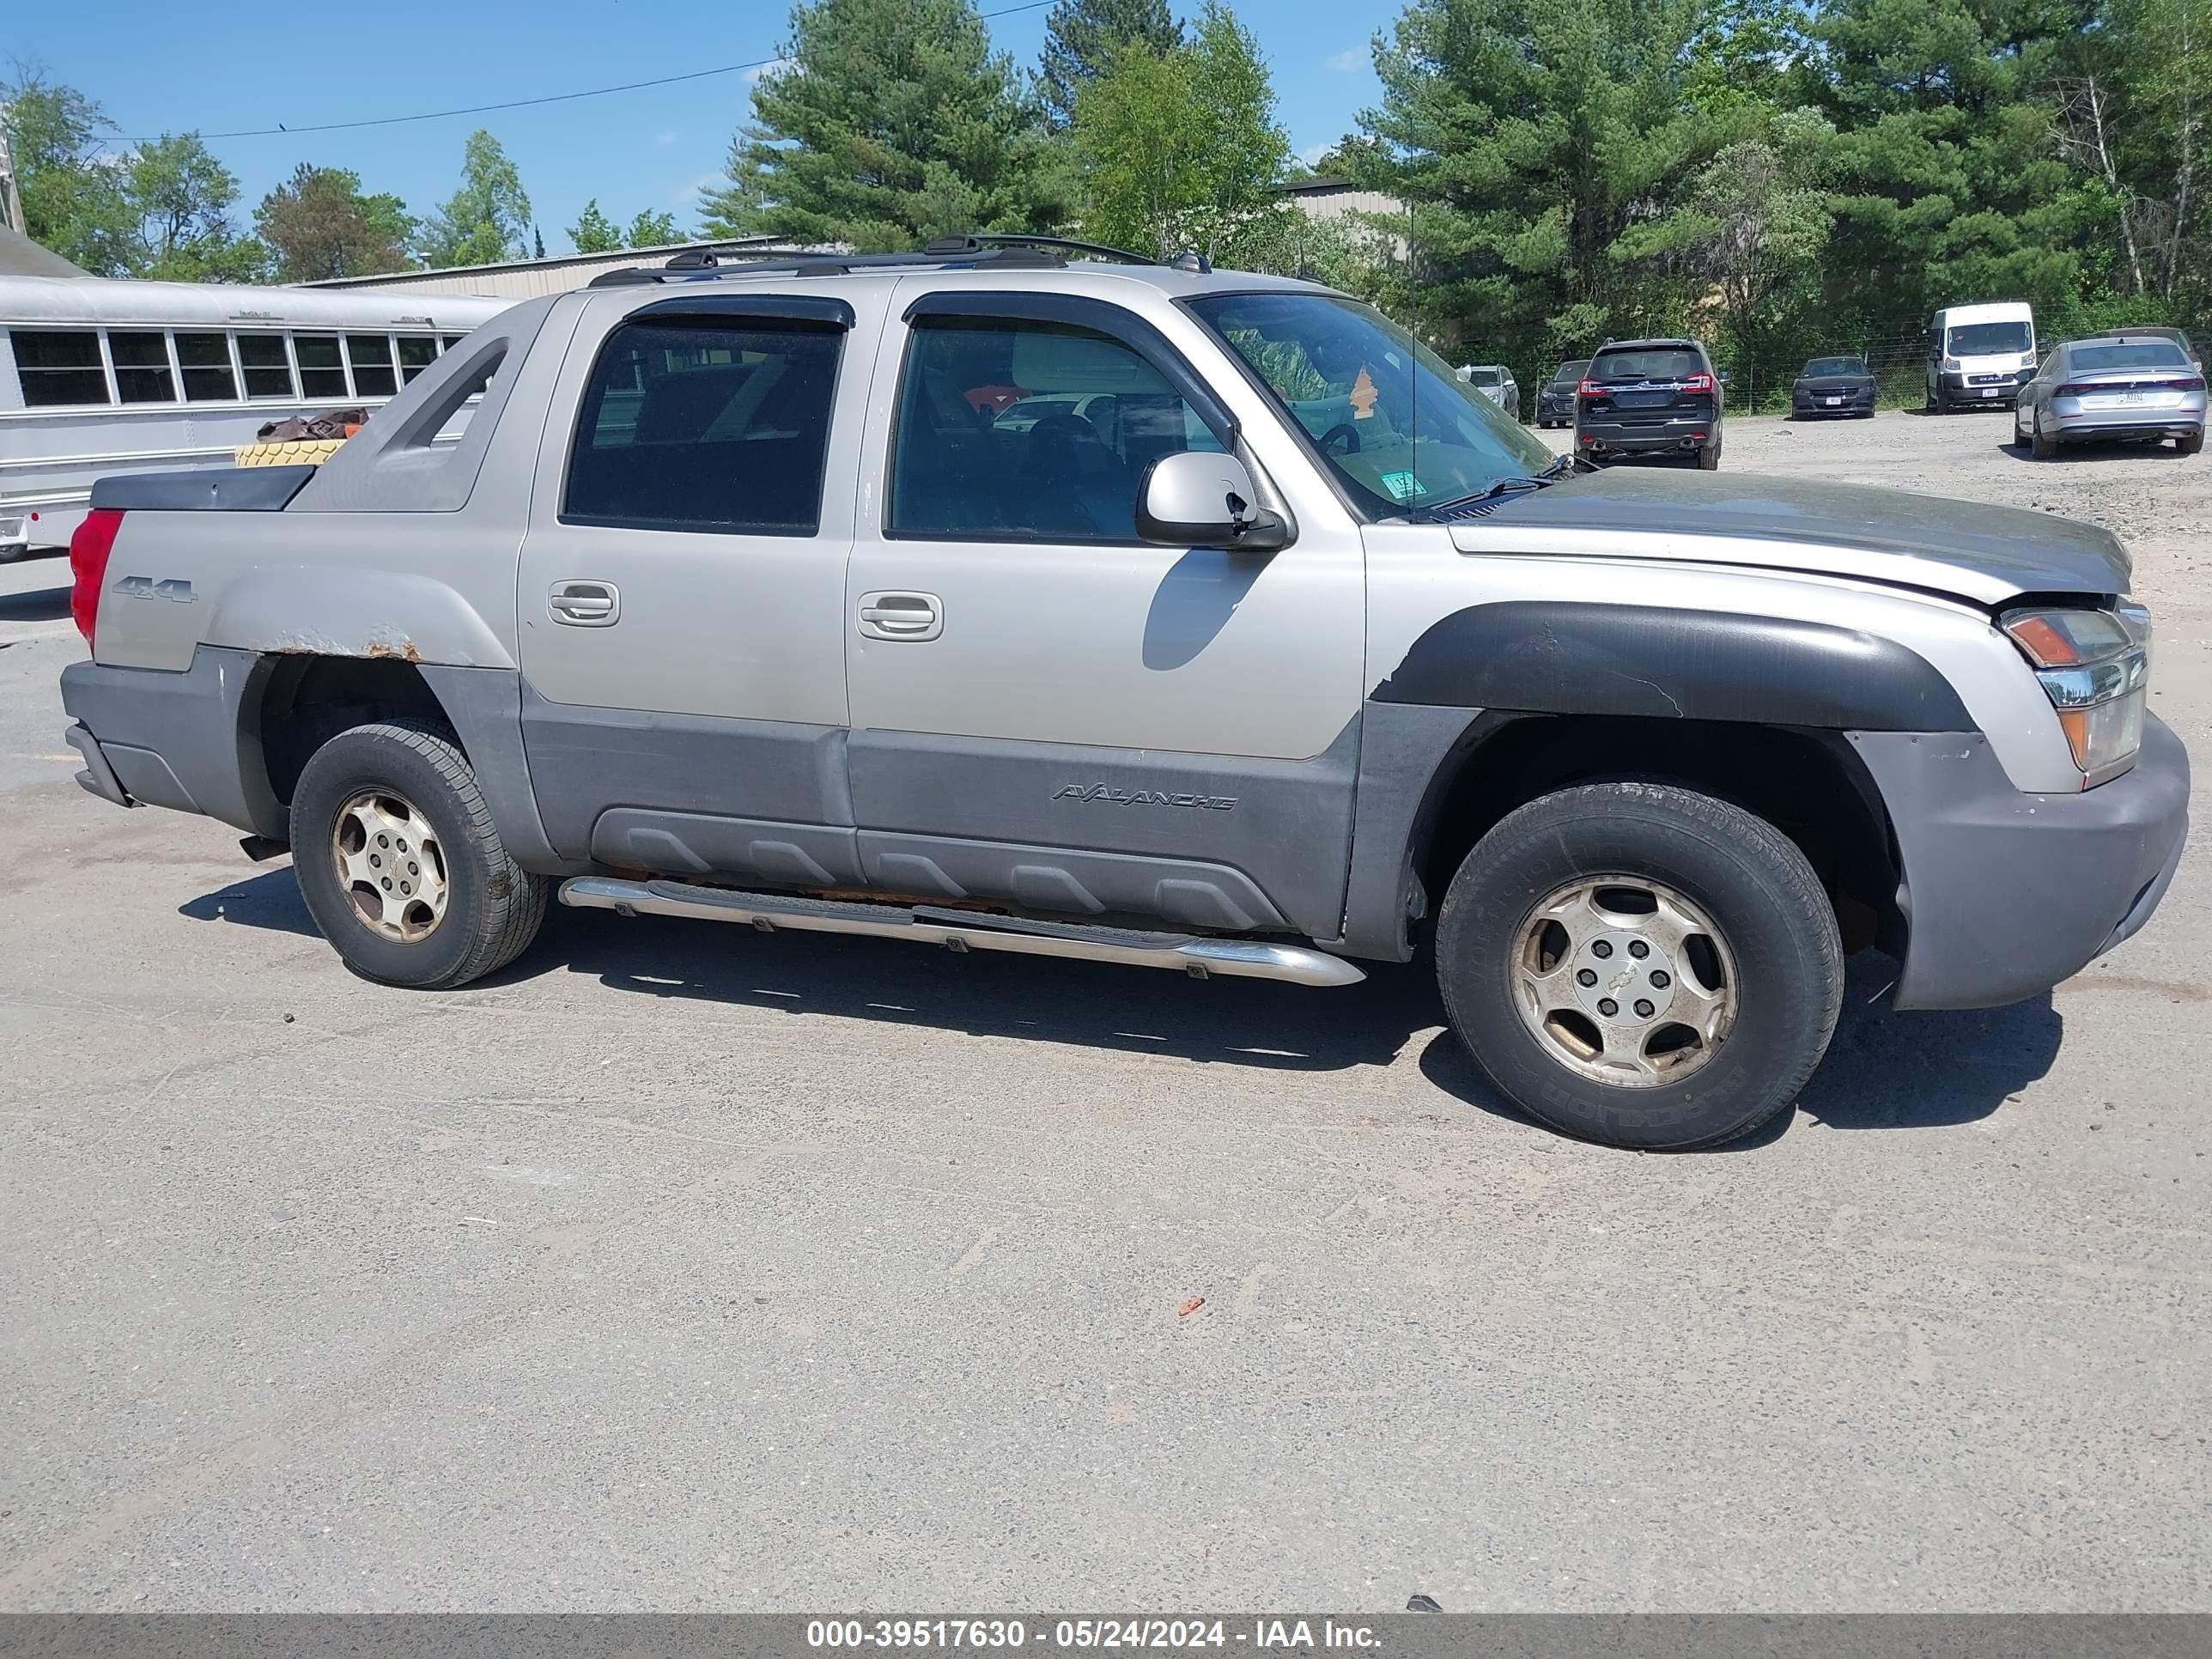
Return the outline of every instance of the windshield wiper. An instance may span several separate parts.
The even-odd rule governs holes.
[[[1500,478],[1478,490],[1437,503],[1428,504],[1424,510],[1431,514],[1462,507],[1509,494],[1547,488],[1573,471],[1579,463],[1572,453],[1563,453],[1534,476],[1515,476]]]

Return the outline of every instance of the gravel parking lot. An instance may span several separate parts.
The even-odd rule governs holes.
[[[1418,969],[1328,992],[562,911],[516,969],[459,994],[408,994],[352,980],[313,931],[286,866],[251,866],[221,825],[101,805],[75,787],[55,678],[77,653],[60,561],[0,568],[0,1609],[1399,1608],[1418,1591],[1452,1609],[2212,1609],[2212,1163],[2203,1080],[2212,1053],[2212,864],[2198,842],[2147,933],[2041,1000],[1990,1013],[1895,1016],[1869,1004],[1886,981],[1863,960],[1832,1053],[1790,1121],[1720,1153],[1650,1158],[1561,1142],[1493,1104],[1458,1051]],[[2211,463],[2117,451],[2037,465],[2006,447],[2008,416],[1896,415],[1844,425],[1733,422],[1724,465],[2029,504],[2107,524],[2130,539],[2159,626],[2154,706],[2201,757],[2212,726]]]

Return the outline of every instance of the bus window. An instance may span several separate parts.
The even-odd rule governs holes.
[[[294,335],[294,343],[298,361],[302,396],[308,398],[342,398],[350,395],[340,359],[338,337],[332,334],[300,334]]]
[[[111,399],[96,332],[32,331],[17,329],[11,331],[24,406],[30,408],[109,404]]]
[[[399,362],[403,380],[410,382],[434,362],[438,354],[438,342],[434,337],[402,335],[398,340]]]
[[[237,337],[240,359],[245,374],[246,395],[249,398],[293,398],[295,394],[284,337],[282,334],[241,333]]]
[[[179,331],[174,337],[185,400],[196,402],[237,400],[238,393],[231,364],[228,338],[223,333],[187,333]]]
[[[363,397],[389,397],[397,392],[398,383],[393,368],[391,341],[388,336],[349,334],[345,337],[347,355],[351,366],[356,394]]]
[[[124,404],[169,403],[176,401],[166,337],[161,332],[109,330],[108,337],[119,399]]]
[[[450,335],[442,336],[442,349],[450,350],[459,344],[463,337]]]

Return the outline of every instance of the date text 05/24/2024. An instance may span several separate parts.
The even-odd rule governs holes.
[[[1243,1626],[1221,1619],[1103,1618],[1038,1620],[1033,1638],[1029,1621],[1015,1619],[809,1620],[805,1636],[813,1649],[1020,1649],[1030,1644],[1065,1650],[1178,1650],[1243,1648],[1265,1650],[1369,1650],[1379,1646],[1379,1635],[1370,1626],[1300,1619],[1256,1619]]]

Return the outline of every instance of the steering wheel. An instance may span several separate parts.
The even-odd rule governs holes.
[[[1340,436],[1345,441],[1339,453],[1346,455],[1359,453],[1361,447],[1360,434],[1350,422],[1340,422],[1325,432],[1318,441],[1319,447],[1325,451]]]

